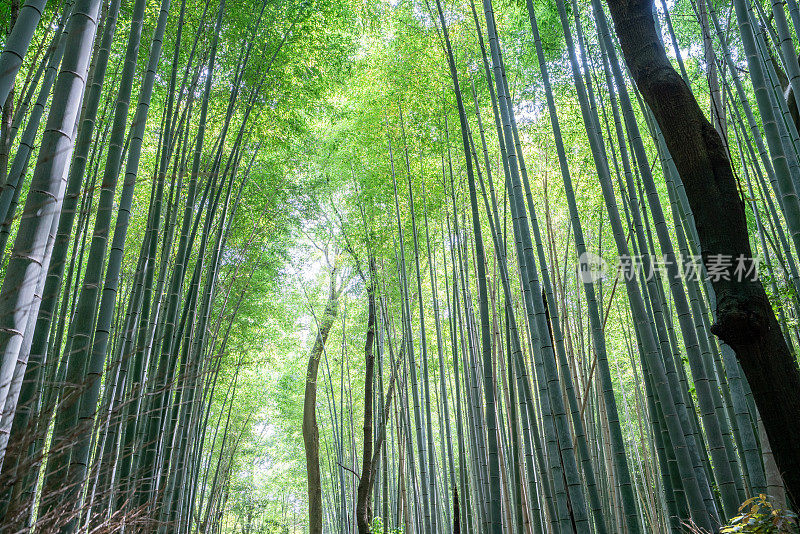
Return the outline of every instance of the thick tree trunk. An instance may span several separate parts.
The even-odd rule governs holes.
[[[307,470],[309,505],[309,534],[321,534],[323,521],[322,494],[319,458],[319,433],[316,415],[317,376],[320,358],[322,356],[326,340],[338,313],[338,305],[339,289],[337,285],[337,269],[335,265],[331,272],[330,281],[329,296],[324,315],[318,325],[318,332],[315,343],[310,352],[304,398],[304,405],[302,429],[307,466]]]
[[[607,0],[628,67],[643,97],[655,116],[683,182],[695,219],[705,264],[713,264],[723,257],[728,258],[727,276],[711,281],[716,295],[717,322],[711,330],[734,349],[750,384],[779,468],[783,474],[787,488],[794,502],[800,502],[800,442],[793,437],[800,418],[800,374],[788,348],[762,285],[750,275],[737,280],[737,258],[752,258],[746,223],[744,205],[739,196],[736,181],[721,138],[701,110],[690,89],[669,62],[655,26],[652,0]]]
[[[373,349],[376,326],[376,317],[375,294],[376,287],[375,274],[375,260],[371,256],[369,263],[370,279],[368,293],[368,323],[365,346],[365,377],[364,400],[363,439],[363,451],[361,475],[357,490],[356,517],[359,534],[370,534],[370,503],[369,499],[373,482],[372,472],[373,452],[373,397],[374,367],[375,359]]]
[[[13,87],[16,75],[22,64],[22,59],[26,54],[34,33],[39,23],[42,14],[48,0],[29,0],[20,9],[16,0],[12,4],[12,14],[16,5],[18,9],[9,21],[12,28],[5,43],[5,48],[0,55],[0,102],[5,102]]]

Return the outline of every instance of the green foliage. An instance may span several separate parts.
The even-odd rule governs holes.
[[[760,494],[747,500],[739,507],[739,515],[732,518],[729,523],[720,530],[720,534],[748,533],[753,534],[793,534],[798,532],[797,515],[789,510],[777,508],[769,502],[766,495]]]
[[[371,526],[371,530],[373,534],[403,534],[403,529],[400,527],[384,530],[382,519],[379,517],[374,517]]]

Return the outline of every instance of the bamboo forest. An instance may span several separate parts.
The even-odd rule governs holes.
[[[800,0],[0,0],[0,534],[731,534],[800,534]]]

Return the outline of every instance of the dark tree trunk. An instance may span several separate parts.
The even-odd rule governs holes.
[[[323,513],[321,480],[319,460],[319,432],[316,415],[317,376],[320,359],[323,353],[326,340],[338,313],[338,304],[339,290],[337,286],[337,269],[335,265],[331,272],[329,294],[328,301],[323,316],[318,324],[318,332],[315,343],[310,352],[304,396],[304,405],[302,429],[307,466],[308,493],[309,499],[309,534],[321,534]]]
[[[460,534],[460,514],[458,492],[457,487],[454,486],[453,491],[454,491],[453,502],[453,534]]]
[[[365,346],[365,377],[364,400],[363,439],[363,451],[361,477],[357,489],[356,515],[359,534],[370,534],[370,498],[373,481],[373,470],[372,466],[373,458],[373,390],[375,357],[373,351],[376,321],[375,291],[376,287],[374,258],[370,256],[369,265],[370,277],[368,291],[368,323]]]
[[[12,122],[14,102],[14,88],[12,87],[5,104],[2,108],[1,114],[0,135],[0,184],[5,184],[7,178],[10,148],[10,137]]]
[[[745,211],[722,139],[704,115],[690,89],[669,62],[655,25],[652,0],[607,0],[627,65],[644,99],[654,114],[684,185],[695,219],[704,261],[707,266],[716,254],[734,259],[728,271],[731,280],[711,280],[717,299],[717,321],[711,330],[734,349],[750,385],[786,486],[794,503],[800,503],[800,441],[795,437],[800,418],[800,372],[788,348],[762,285],[759,280],[745,279],[738,281],[734,271],[739,257],[752,258],[746,224]]]
[[[779,72],[780,66],[775,70],[780,73],[778,76],[782,87],[784,90],[784,98],[787,104],[790,114],[795,125],[800,133],[800,110],[798,110],[798,104],[797,99],[794,95],[793,90],[787,78],[785,84],[780,78],[781,73],[785,79],[787,75],[783,73],[782,68]],[[770,57],[776,66],[777,62],[773,56]],[[798,57],[798,66],[800,66],[800,57]]]

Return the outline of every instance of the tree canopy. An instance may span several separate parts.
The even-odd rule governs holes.
[[[800,490],[800,367],[800,270],[799,8],[796,0],[468,0],[0,0],[0,532],[405,533],[429,532],[560,533],[796,532]]]

